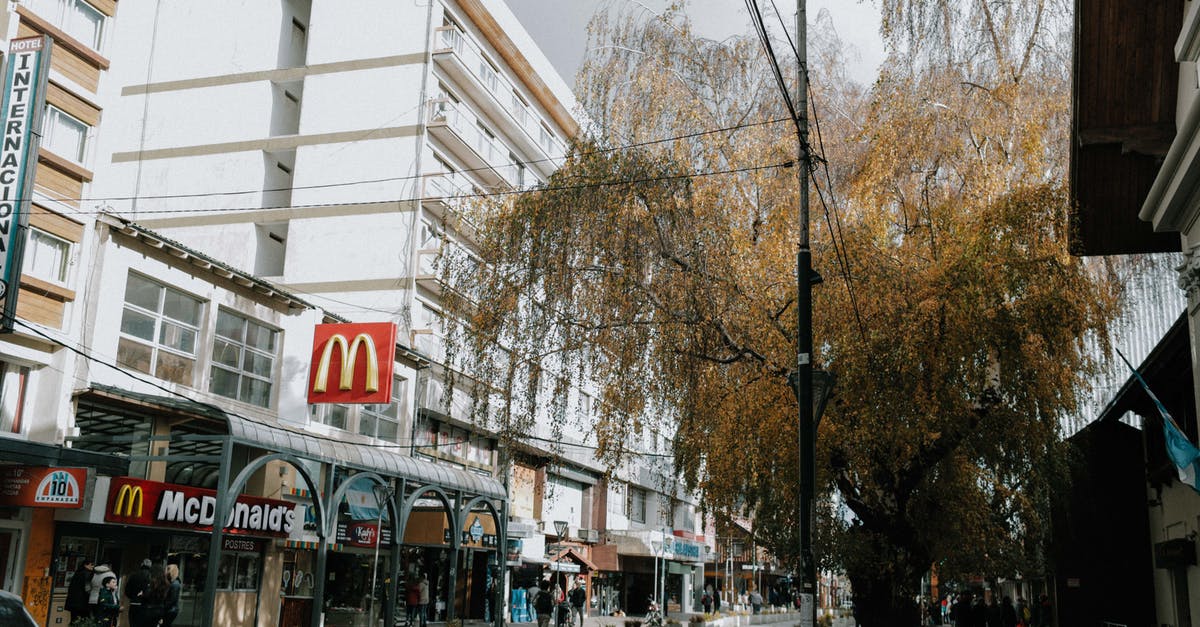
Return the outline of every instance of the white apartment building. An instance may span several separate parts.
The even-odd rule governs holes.
[[[639,458],[608,482],[586,447],[595,440],[583,429],[549,443],[545,426],[505,466],[495,438],[472,424],[464,390],[447,399],[441,316],[442,281],[433,264],[445,246],[470,251],[473,230],[458,211],[461,203],[476,195],[517,191],[544,181],[561,161],[568,139],[579,130],[571,92],[501,0],[460,0],[409,4],[390,0],[221,0],[218,2],[126,2],[107,36],[112,67],[94,96],[105,106],[103,129],[87,149],[95,174],[85,206],[132,221],[182,254],[210,260],[251,277],[259,292],[273,288],[312,305],[325,321],[392,322],[399,326],[392,404],[380,406],[308,405],[302,393],[311,334],[277,321],[255,319],[280,333],[281,354],[273,368],[280,385],[261,410],[212,395],[218,371],[199,369],[185,381],[165,381],[169,388],[202,393],[228,412],[259,417],[283,430],[345,445],[355,472],[383,472],[375,451],[395,451],[455,472],[443,484],[484,497],[497,477],[507,485],[508,544],[487,511],[462,511],[462,555],[452,556],[436,546],[460,546],[450,529],[403,541],[421,547],[402,554],[401,568],[434,578],[430,618],[499,618],[489,581],[502,570],[509,589],[521,588],[548,569],[564,584],[574,570],[584,577],[594,611],[638,610],[660,561],[680,609],[695,607],[706,552],[694,501]],[[276,573],[316,572],[321,559],[328,574],[336,566],[311,533],[262,550],[262,581]],[[257,600],[224,601],[285,623],[301,612],[305,622],[321,608],[286,602],[275,610],[263,604],[264,582]],[[365,612],[383,616],[379,603],[326,609],[326,625]],[[644,433],[646,452],[666,452],[669,424]],[[152,275],[142,277],[206,303],[209,298]],[[323,481],[342,481],[331,457],[315,473]],[[115,361],[133,368],[142,353],[116,347]],[[266,496],[286,487],[269,480],[253,483],[253,494]],[[369,549],[350,544],[342,550],[370,564]],[[284,494],[304,499],[294,475]],[[518,610],[515,596],[505,594],[506,612]],[[504,551],[508,568],[497,568],[497,548]],[[576,389],[572,404],[591,397]],[[417,511],[430,499],[414,494]],[[472,474],[484,482],[470,492]],[[568,523],[561,538],[554,523]]]

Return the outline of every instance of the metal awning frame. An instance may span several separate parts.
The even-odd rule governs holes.
[[[216,406],[195,402],[196,412],[189,412],[191,403],[98,385],[84,392],[93,411],[106,405],[127,406],[150,417],[158,406],[165,412],[192,417],[216,426],[224,421],[229,433],[157,435],[150,434],[85,436],[89,443],[103,443],[168,442],[168,452],[117,455],[129,461],[162,462],[202,462],[218,466],[216,520],[225,520],[251,477],[272,462],[283,462],[295,468],[308,490],[319,524],[314,596],[323,598],[327,555],[337,535],[338,507],[352,484],[364,480],[387,494],[388,523],[392,525],[389,599],[399,598],[400,572],[400,551],[408,521],[418,502],[436,498],[444,509],[451,529],[460,530],[469,514],[479,509],[490,512],[495,522],[498,540],[495,550],[497,563],[503,563],[507,537],[508,502],[505,487],[497,480],[364,444],[323,439],[311,434],[226,413]],[[225,531],[215,525],[210,537],[209,560],[201,625],[213,626],[217,578]],[[221,454],[171,454],[170,442],[218,445]],[[235,446],[257,451],[235,475],[232,462]],[[325,466],[324,480],[310,473],[305,461],[315,461]],[[447,621],[455,619],[454,585],[448,590]],[[462,533],[451,533],[450,549],[456,556],[461,549]],[[448,581],[456,581],[458,559],[450,559],[447,565]],[[352,478],[335,485],[339,469],[355,471]],[[384,624],[393,624],[394,603],[384,608]],[[320,627],[323,613],[314,611],[311,627]],[[502,587],[496,586],[493,607],[500,607]],[[502,625],[502,612],[494,613],[496,626]]]

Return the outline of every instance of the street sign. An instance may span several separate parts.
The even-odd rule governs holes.
[[[578,573],[582,571],[579,564],[568,562],[552,562],[550,565],[550,570],[555,572]]]

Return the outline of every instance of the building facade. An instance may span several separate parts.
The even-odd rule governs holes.
[[[5,472],[19,480],[40,473],[84,469],[75,507],[0,504],[0,565],[4,589],[19,593],[42,624],[66,622],[65,591],[74,568],[87,559],[108,563],[124,580],[145,560],[179,566],[185,598],[177,625],[371,624],[404,606],[406,587],[425,587],[430,620],[522,618],[520,592],[539,579],[586,587],[590,613],[643,612],[653,590],[677,611],[697,608],[712,539],[703,535],[694,497],[681,491],[664,457],[673,427],[650,419],[629,465],[609,474],[593,460],[590,432],[561,434],[540,417],[534,437],[508,452],[471,418],[469,393],[449,386],[450,373],[469,375],[470,363],[448,363],[441,301],[447,286],[436,264],[448,250],[471,255],[474,233],[460,206],[481,195],[516,192],[546,180],[579,128],[571,92],[500,0],[453,0],[423,4],[318,0],[122,3],[78,0],[38,0],[13,4],[5,15],[8,40],[47,34],[53,43],[42,137],[14,332],[2,337]],[[390,398],[375,403],[311,402],[316,336],[321,323],[394,324],[394,352],[379,347],[379,360],[392,366]],[[265,521],[212,525],[224,512],[258,511]],[[595,396],[575,388],[569,401],[587,417]]]

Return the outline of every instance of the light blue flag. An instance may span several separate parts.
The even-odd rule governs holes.
[[[1200,492],[1200,484],[1197,479],[1200,474],[1200,450],[1187,439],[1162,403],[1152,391],[1142,376],[1130,363],[1118,349],[1117,353],[1130,369],[1142,387],[1154,403],[1162,417],[1166,450],[1168,457],[1176,467],[1181,482]]]

